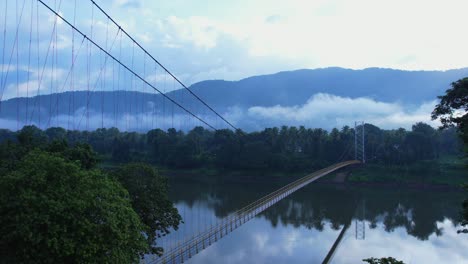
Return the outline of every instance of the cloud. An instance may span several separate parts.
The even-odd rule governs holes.
[[[370,0],[342,1],[336,0],[327,1],[323,0],[311,1],[300,0],[282,1],[235,1],[212,4],[189,1],[115,0],[99,4],[128,32],[144,45],[146,49],[178,75],[189,85],[203,78],[232,80],[260,74],[298,68],[314,68],[332,66],[352,68],[363,68],[373,66],[406,69],[444,69],[466,67],[468,59],[464,48],[468,45],[468,36],[457,34],[464,31],[464,11],[468,6],[465,0],[437,1],[417,0],[409,2],[402,0],[380,3]],[[68,25],[54,18],[48,10],[39,5],[39,17],[36,17],[36,6],[27,3],[19,30],[19,42],[23,65],[27,60],[31,21],[33,22],[33,51],[32,58],[36,59],[36,33],[39,33],[39,47],[42,61],[48,48],[54,22],[58,21],[56,50],[59,60],[69,60],[71,42],[71,31]],[[88,2],[74,9],[73,1],[63,1],[59,12],[70,21],[74,21],[76,11],[76,25],[86,36],[91,36],[91,21],[93,21],[93,40],[103,46],[109,46],[116,35],[117,28],[95,9],[93,19],[91,15],[92,4]],[[16,29],[16,10],[14,5],[8,5],[6,47],[8,55],[11,50]],[[122,45],[123,61],[130,66],[130,56],[133,43],[124,37]],[[75,50],[80,43],[81,37],[75,34]],[[118,57],[119,49],[114,48],[112,54]],[[100,53],[97,49],[91,48],[92,55]],[[47,5],[56,6],[53,1],[47,0]],[[3,28],[4,19],[0,19],[0,28]],[[140,53],[137,63],[142,64]],[[418,12],[423,5],[425,12]],[[37,24],[36,20],[46,22]]]
[[[46,67],[39,69],[36,67],[29,67],[26,65],[19,65],[18,71],[15,66],[10,67],[8,78],[5,80],[6,86],[2,93],[2,100],[6,100],[15,97],[24,97],[28,96],[31,97],[37,95],[38,91],[41,94],[46,94],[53,93],[58,91],[61,92],[66,89],[68,89],[69,79],[65,82],[68,70],[63,68],[56,68]],[[16,77],[18,73],[18,84]],[[40,91],[37,90],[40,86]],[[29,80],[27,79],[29,74]]]
[[[236,106],[230,107],[220,113],[235,126],[247,131],[257,131],[268,127],[291,126],[304,126],[308,128],[319,128],[330,129],[353,125],[355,121],[361,120],[384,129],[394,129],[402,127],[408,129],[417,122],[425,122],[435,127],[441,124],[437,121],[432,121],[430,115],[437,101],[427,102],[415,107],[401,104],[397,102],[391,103],[377,101],[373,99],[363,97],[359,98],[342,97],[329,94],[319,93],[314,95],[302,105],[290,106],[282,106],[278,105],[269,107],[258,106],[243,108]],[[184,130],[189,130],[196,126],[206,126],[191,116],[182,112],[166,101],[166,109],[164,113],[161,107],[157,108],[153,102],[147,101],[139,113],[133,112],[120,113],[115,119],[112,113],[105,112],[102,116],[100,109],[90,109],[88,116],[83,108],[77,110],[73,115],[61,114],[57,116],[53,115],[47,123],[43,122],[42,126],[58,126],[69,127],[69,120],[74,120],[73,127],[81,130],[115,126],[122,130],[145,131],[156,128],[166,129],[172,127]],[[188,109],[207,122],[217,128],[229,128],[227,124],[208,112],[199,112],[203,107],[195,103],[187,105]],[[185,96],[180,96],[174,99],[183,103],[187,101]],[[29,92],[34,95],[36,91],[30,88],[35,84],[31,82]],[[16,125],[5,128],[14,129]]]
[[[221,32],[219,28],[210,20],[204,17],[200,17],[194,16],[184,19],[174,16],[170,16],[163,20],[158,20],[157,24],[164,37],[162,40],[163,45],[169,48],[176,48],[183,47],[186,45],[192,45],[196,48],[207,50],[213,48],[217,45],[217,41],[218,37]]]
[[[364,97],[353,98],[321,93],[317,93],[309,98],[304,104],[289,106],[276,105],[267,107],[263,106],[255,106],[246,108],[238,106],[231,106],[217,111],[235,126],[247,131],[258,131],[268,127],[293,126],[303,126],[307,128],[319,128],[330,129],[353,125],[355,121],[364,121],[384,129],[394,129],[402,127],[408,129],[417,122],[425,122],[435,127],[439,126],[441,122],[431,120],[431,113],[438,101],[425,102],[417,106],[407,105],[397,102],[384,102]],[[87,129],[84,125],[87,116],[89,129],[115,126],[123,130],[130,130],[145,131],[159,127],[165,129],[173,126],[178,129],[187,130],[203,124],[177,107],[172,105],[166,98],[164,105],[157,105],[149,99],[145,102],[141,102],[141,109],[134,109],[130,112],[122,108],[115,119],[111,110],[107,109],[102,117],[100,107],[95,105],[90,109],[89,116],[85,114],[84,108],[78,110],[70,116],[66,113],[56,116],[56,110],[51,110],[53,124],[69,127],[69,120],[75,120],[74,125],[78,125],[78,120],[83,119],[77,129]],[[217,128],[230,128],[226,123],[207,110],[198,101],[194,101],[184,93],[176,95],[171,93],[167,95],[184,106],[190,111]],[[29,96],[37,95],[37,83],[34,79],[28,83],[20,83],[20,96],[29,92]],[[148,76],[148,80],[164,92],[164,81],[158,76]],[[51,90],[46,81],[40,92],[45,95]],[[167,93],[174,85],[166,83]],[[10,89],[10,94],[16,94],[16,86]],[[101,91],[99,82],[96,88]],[[15,119],[15,114],[8,118]],[[81,86],[76,85],[76,90]],[[134,87],[140,87],[139,83]],[[56,104],[52,107],[56,109]]]
[[[122,131],[133,131],[144,132],[157,128],[165,130],[172,128],[179,130],[186,131],[190,130],[197,126],[201,126],[208,129],[207,125],[186,114],[177,113],[172,114],[169,105],[166,113],[156,112],[160,110],[137,113],[124,113],[114,117],[112,113],[106,113],[102,114],[99,109],[89,109],[87,114],[85,107],[80,108],[70,115],[65,113],[48,115],[50,109],[53,114],[57,109],[57,104],[52,104],[49,109],[41,109],[41,123],[39,123],[39,119],[37,111],[32,118],[32,105],[29,110],[27,121],[25,118],[26,113],[21,112],[19,123],[16,119],[16,115],[9,118],[0,118],[1,128],[5,129],[16,130],[26,125],[34,125],[44,129],[51,127],[62,127],[67,129],[82,130],[95,130],[103,127],[106,128],[115,127]],[[215,117],[207,114],[206,115],[200,114],[199,116],[209,124],[217,126],[219,128],[224,128],[223,124]],[[154,106],[152,102],[148,101],[147,108]]]
[[[139,0],[115,0],[114,3],[116,5],[119,7],[124,8],[140,8],[141,4]]]
[[[280,15],[276,14],[277,15],[272,15],[267,17],[265,20],[266,23],[270,23],[273,24],[278,23],[284,18]]]
[[[258,106],[250,107],[244,112],[240,109],[232,109],[228,116],[238,121],[242,126],[242,120],[251,120],[245,126],[255,126],[254,129],[258,129],[262,127],[287,125],[328,128],[341,127],[345,125],[351,125],[357,120],[363,120],[367,122],[378,126],[382,128],[396,128],[400,127],[409,128],[416,122],[425,122],[437,127],[439,123],[430,119],[430,115],[437,101],[427,102],[413,109],[409,106],[405,106],[397,102],[393,103],[382,102],[372,99],[363,97],[357,98],[342,97],[330,94],[318,93],[309,98],[305,104],[293,106],[283,106],[279,105],[268,107]]]

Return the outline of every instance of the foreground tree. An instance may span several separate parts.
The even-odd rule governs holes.
[[[143,232],[145,228],[138,216],[132,208],[128,193],[119,183],[96,170],[83,170],[78,162],[72,162],[50,153],[34,150],[22,158],[16,169],[5,175],[0,175],[0,262],[7,263],[137,263],[140,257],[148,248]]]
[[[440,119],[443,128],[451,127],[455,126],[458,128],[465,145],[468,145],[468,77],[459,80],[451,84],[452,88],[446,90],[446,94],[438,97],[440,99],[440,103],[436,106],[432,113],[432,120]]]
[[[442,128],[453,127],[453,126],[457,127],[465,146],[465,151],[468,151],[468,77],[452,83],[452,88],[447,90],[445,95],[437,97],[441,100],[432,113],[432,120],[440,118],[442,124]],[[464,227],[468,227],[468,198],[463,203],[462,220],[461,225]],[[464,228],[458,232],[461,233],[468,233],[468,228]],[[468,190],[468,184],[464,185],[465,190]]]
[[[163,252],[163,248],[155,246],[157,237],[163,236],[169,233],[171,228],[177,229],[182,219],[177,210],[169,199],[167,194],[168,188],[168,183],[167,178],[160,176],[154,168],[144,163],[133,163],[120,167],[115,173],[117,178],[128,191],[130,195],[132,206],[140,217],[141,221],[145,226],[145,235],[147,239],[147,245],[150,253],[161,255]]]

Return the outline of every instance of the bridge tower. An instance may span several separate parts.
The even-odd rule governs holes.
[[[355,124],[354,128],[355,140],[355,159],[360,161],[365,164],[365,122],[363,121],[356,121]]]

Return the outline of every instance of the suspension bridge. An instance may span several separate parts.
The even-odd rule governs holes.
[[[3,128],[18,129],[27,125],[34,125],[40,128],[63,127],[72,130],[86,130],[108,127],[116,127],[129,131],[134,130],[141,131],[159,128],[164,129],[171,128],[186,129],[200,126],[214,130],[238,128],[180,80],[135,38],[95,1],[27,0],[3,0],[2,41],[0,92],[0,118]],[[364,133],[364,122],[354,124],[354,159],[339,162],[298,179],[232,213],[198,232],[165,247],[162,256],[146,256],[142,261],[146,263],[183,263],[281,200],[307,185],[342,168],[365,162]],[[88,23],[77,22],[77,16],[89,15]]]

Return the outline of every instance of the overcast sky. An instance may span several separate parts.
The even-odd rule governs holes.
[[[140,39],[145,41],[145,45],[167,65],[190,82],[205,79],[236,79],[252,75],[299,68],[312,68],[338,66],[350,68],[385,67],[401,69],[424,69],[428,70],[460,68],[468,66],[468,36],[466,32],[466,13],[468,1],[462,0],[292,0],[285,1],[265,0],[248,0],[226,1],[213,0],[197,1],[176,0],[166,1],[140,0],[119,0],[113,1],[97,1]]]

